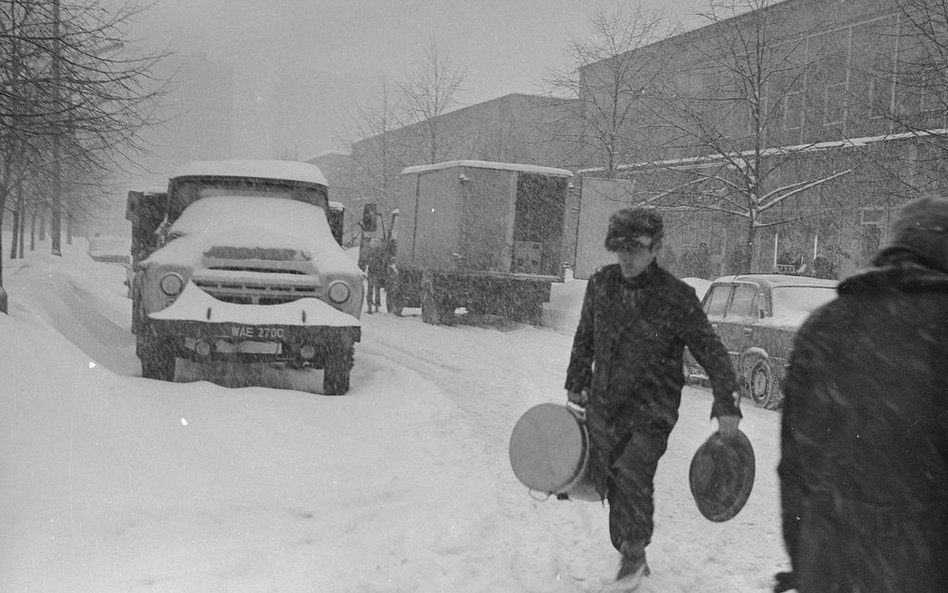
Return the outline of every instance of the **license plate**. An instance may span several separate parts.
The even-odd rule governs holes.
[[[235,326],[231,328],[231,337],[243,340],[282,340],[285,336],[285,328],[265,326]]]

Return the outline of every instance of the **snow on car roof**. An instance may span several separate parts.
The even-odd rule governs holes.
[[[838,280],[824,279],[812,277],[780,274],[743,274],[741,275],[732,275],[716,278],[712,283],[743,282],[750,282],[762,285],[775,286],[801,286],[822,287],[835,288],[838,284]]]
[[[317,166],[307,163],[295,161],[275,160],[225,160],[223,161],[193,161],[186,164],[177,171],[173,178],[189,176],[248,177],[255,178],[284,180],[327,185],[325,178]]]
[[[426,165],[421,165],[408,167],[403,170],[401,174],[407,174],[425,172],[457,167],[466,167],[505,170],[546,175],[569,177],[573,176],[572,172],[564,169],[531,165],[473,160],[456,160]]]

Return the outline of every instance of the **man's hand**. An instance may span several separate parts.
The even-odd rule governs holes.
[[[727,415],[729,416],[721,416],[717,418],[718,422],[718,431],[723,436],[727,437],[736,435],[739,430],[739,425],[741,418],[738,416]]]
[[[588,394],[586,390],[576,391],[571,391],[567,390],[567,398],[569,402],[581,407],[586,407],[588,403]]]

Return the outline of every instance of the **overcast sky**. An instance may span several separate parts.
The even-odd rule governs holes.
[[[154,0],[150,7],[137,16],[129,32],[133,47],[153,52],[168,49],[183,58],[197,52],[218,63],[229,63],[233,69],[233,95],[229,100],[207,89],[218,81],[202,83],[176,74],[174,88],[216,103],[210,109],[233,114],[230,133],[223,137],[199,126],[213,118],[191,117],[185,127],[148,131],[150,154],[138,158],[145,170],[135,170],[117,181],[116,218],[123,214],[125,187],[162,185],[183,160],[202,158],[285,158],[305,160],[328,151],[348,151],[355,105],[367,103],[378,91],[384,76],[390,85],[421,68],[427,47],[432,40],[466,74],[457,107],[464,107],[516,92],[540,94],[543,75],[567,68],[566,50],[569,37],[589,38],[591,18],[599,5],[607,12],[614,11],[619,2],[586,0]],[[643,0],[642,8],[685,21],[709,0]],[[176,106],[191,106],[172,97],[164,115],[179,118]],[[102,0],[147,3],[153,0]]]
[[[178,51],[206,51],[211,57],[256,62],[258,57],[276,71],[297,71],[301,68],[350,75],[356,71],[368,77],[386,76],[393,81],[418,68],[428,42],[433,38],[467,74],[463,102],[467,105],[514,92],[538,92],[537,84],[546,71],[563,68],[567,35],[588,36],[590,18],[599,4],[609,11],[617,5],[615,1],[599,3],[585,0],[158,0],[155,6],[140,17],[135,35],[146,38],[149,44],[165,44]],[[667,15],[685,16],[705,3],[701,0],[645,0],[642,5],[650,9],[663,9]]]

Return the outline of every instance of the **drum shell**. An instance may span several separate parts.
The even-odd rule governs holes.
[[[601,502],[602,498],[586,475],[589,458],[589,440],[583,415],[568,406],[550,403],[535,406],[522,415],[513,429],[510,440],[510,462],[516,478],[531,490],[561,497]]]

